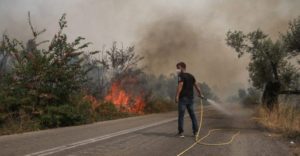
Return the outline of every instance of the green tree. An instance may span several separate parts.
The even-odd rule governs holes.
[[[33,27],[30,20],[30,14],[28,14],[29,20],[29,24],[33,34],[33,38],[29,40],[26,45],[16,39],[11,39],[6,35],[4,35],[1,46],[2,51],[8,53],[12,61],[12,70],[4,75],[5,80],[1,82],[0,99],[0,104],[5,112],[12,113],[12,112],[17,116],[24,111],[29,115],[33,117],[36,116],[41,119],[43,124],[47,127],[70,125],[81,119],[77,109],[71,97],[79,94],[87,79],[86,75],[92,68],[87,61],[87,57],[94,55],[97,51],[90,52],[85,50],[91,43],[80,43],[85,39],[81,37],[77,37],[74,41],[69,42],[67,36],[63,31],[67,26],[66,16],[64,13],[59,22],[59,29],[50,42],[48,48],[39,48],[39,45],[49,41],[44,41],[37,43],[37,39],[39,35],[46,31],[45,29],[41,31],[36,31]]]
[[[289,23],[289,27],[288,30],[285,35],[282,35],[283,39],[286,44],[288,51],[293,55],[299,55],[300,53],[300,17],[297,18],[293,20]],[[299,64],[300,62],[300,61],[298,62]]]
[[[296,68],[287,60],[288,55],[288,51],[285,45],[281,40],[273,41],[265,34],[261,30],[258,30],[245,34],[241,31],[229,31],[227,34],[226,43],[231,47],[238,53],[238,57],[243,56],[246,52],[250,57],[250,62],[248,67],[250,79],[254,87],[259,89],[263,89],[265,83],[269,81],[279,81],[284,89],[288,89],[293,88],[295,84],[299,75]]]
[[[288,60],[289,52],[287,47],[283,41],[281,40],[272,41],[270,37],[258,29],[258,30],[245,34],[241,31],[228,31],[226,39],[227,45],[233,48],[238,55],[238,57],[242,57],[246,53],[250,58],[250,62],[248,66],[249,76],[253,86],[258,89],[262,89],[265,87],[263,98],[263,102],[267,104],[271,110],[274,104],[277,104],[277,101],[280,90],[297,88],[299,76],[297,69]]]
[[[245,96],[240,97],[241,102],[244,106],[249,107],[254,106],[258,104],[259,104],[260,100],[260,98],[261,92],[258,90],[252,87],[251,87],[246,90],[248,91],[244,93],[246,93]]]

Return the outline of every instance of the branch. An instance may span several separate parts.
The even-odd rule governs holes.
[[[39,32],[34,29],[32,24],[31,19],[30,12],[28,12],[28,22],[34,37],[34,39],[39,35],[45,32],[47,30],[45,29],[44,29],[40,31]]]

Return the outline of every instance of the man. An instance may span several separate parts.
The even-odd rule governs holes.
[[[196,80],[192,74],[186,72],[186,65],[184,62],[180,62],[175,66],[177,67],[178,77],[178,84],[175,102],[178,103],[178,136],[180,137],[184,137],[183,132],[184,132],[183,128],[185,109],[187,109],[192,122],[193,133],[195,137],[198,130],[198,125],[196,116],[194,110],[193,99],[194,97],[193,88],[195,88],[199,97],[203,97],[199,88],[196,84]]]

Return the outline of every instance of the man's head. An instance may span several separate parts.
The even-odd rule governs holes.
[[[176,64],[176,67],[179,72],[184,72],[186,69],[186,64],[184,62],[180,62]]]

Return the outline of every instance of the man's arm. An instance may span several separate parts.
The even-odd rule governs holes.
[[[203,97],[202,93],[200,89],[196,83],[194,83],[194,86],[196,90],[199,97]]]
[[[181,82],[178,83],[176,95],[175,101],[177,104],[179,100],[179,96],[182,90],[183,84],[182,80]]]

